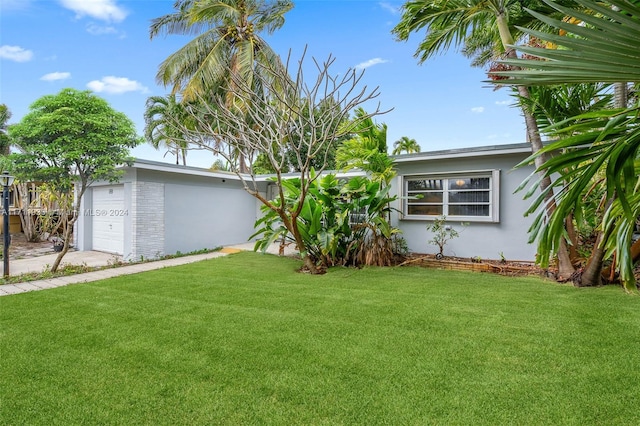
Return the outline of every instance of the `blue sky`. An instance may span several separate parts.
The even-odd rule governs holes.
[[[407,43],[395,41],[390,31],[399,21],[402,2],[367,0],[340,1],[334,0],[297,0],[293,10],[287,14],[284,26],[272,36],[265,36],[270,45],[284,58],[291,49],[293,59],[299,57],[307,45],[307,56],[325,60],[330,53],[337,58],[331,73],[340,74],[353,67],[365,70],[364,83],[371,88],[379,86],[381,107],[392,111],[375,119],[388,125],[388,146],[404,135],[417,140],[423,151],[525,142],[525,124],[506,89],[495,91],[482,82],[486,77],[484,70],[471,68],[468,59],[453,51],[420,65],[412,55],[423,35],[415,34]],[[157,67],[165,58],[186,43],[188,38],[180,36],[149,38],[149,24],[152,19],[173,12],[173,0],[0,0],[0,103],[6,104],[14,114],[9,123],[18,122],[28,111],[29,105],[43,95],[54,94],[66,87],[94,91],[109,102],[112,107],[124,113],[135,123],[141,135],[144,127],[143,117],[145,101],[151,95],[165,95],[169,91],[155,82]],[[132,155],[147,159],[172,162],[173,158],[144,144],[135,149]],[[188,165],[207,167],[215,160],[209,152],[192,152],[187,155]]]

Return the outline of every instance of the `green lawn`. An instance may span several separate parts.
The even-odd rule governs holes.
[[[209,261],[98,282],[0,298],[0,424],[20,425],[119,424],[493,424],[625,424],[640,425],[640,297],[625,295],[620,288],[578,289],[532,278],[508,278],[494,275],[413,268],[334,269],[322,276],[298,274],[299,261],[250,253],[242,253]]]

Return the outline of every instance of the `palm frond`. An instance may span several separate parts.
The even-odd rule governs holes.
[[[524,46],[513,46],[520,51],[544,60],[517,59],[501,61],[505,64],[523,69],[495,72],[494,74],[511,78],[507,80],[499,80],[497,84],[522,85],[541,85],[582,82],[607,82],[611,83],[627,81],[640,82],[640,7],[637,1],[625,0],[609,0],[610,7],[606,7],[593,0],[576,0],[582,9],[568,8],[551,1],[544,0],[567,17],[575,18],[579,23],[569,19],[560,20],[529,10],[532,15],[549,26],[573,35],[569,36],[544,31],[522,28],[523,32],[558,45],[559,49],[548,49]],[[591,10],[596,13],[587,13],[582,10]]]

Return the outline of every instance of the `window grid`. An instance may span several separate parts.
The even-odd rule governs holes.
[[[497,221],[497,171],[481,173],[462,173],[453,175],[439,176],[420,175],[404,177],[403,187],[405,198],[403,213],[406,218],[418,218],[427,219],[443,215],[452,218],[462,218],[466,220]]]

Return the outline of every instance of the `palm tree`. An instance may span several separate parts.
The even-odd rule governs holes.
[[[411,33],[426,29],[426,36],[419,45],[416,54],[422,62],[434,55],[450,48],[462,46],[467,55],[475,55],[474,65],[482,64],[500,57],[517,58],[516,51],[510,47],[523,35],[515,26],[527,23],[540,26],[539,22],[526,13],[520,0],[411,0],[404,4],[401,22],[392,30],[398,39],[406,41]],[[522,110],[527,130],[527,140],[531,145],[533,154],[542,151],[543,145],[539,129],[535,117],[524,107]],[[558,250],[559,276],[567,279],[574,271],[565,242]],[[539,182],[540,191],[545,195],[547,213],[551,214],[555,208],[551,180],[548,176],[542,176]],[[554,11],[539,1],[529,1],[529,7],[547,12]],[[526,99],[530,98],[528,88],[523,85],[517,87],[519,97]],[[536,157],[536,166],[540,167],[547,159],[547,154],[542,154]]]
[[[245,108],[250,99],[232,99],[233,87],[240,85],[260,91],[260,82],[265,80],[266,74],[288,75],[279,57],[258,33],[265,32],[270,34],[284,25],[284,14],[294,7],[290,0],[278,0],[274,3],[268,3],[263,0],[177,0],[174,4],[175,12],[153,20],[150,29],[151,40],[159,34],[197,34],[195,38],[169,57],[160,65],[156,78],[159,83],[166,86],[171,85],[173,94],[180,93],[186,102],[202,99],[208,101],[217,96],[222,96],[228,106],[236,102],[240,108]],[[248,172],[245,155],[240,152],[236,155],[240,171]],[[263,78],[254,78],[260,72]]]
[[[412,139],[406,136],[404,136],[397,140],[394,144],[394,148],[392,152],[393,155],[398,155],[405,151],[407,154],[414,153],[418,153],[422,150],[420,146],[415,139]]]
[[[233,78],[238,78],[250,87],[255,80],[254,73],[260,72],[256,64],[268,64],[272,67],[283,67],[279,57],[259,34],[263,32],[270,34],[284,25],[284,14],[293,8],[293,4],[288,0],[279,0],[274,3],[268,3],[263,0],[177,0],[174,4],[176,12],[154,19],[150,28],[151,40],[160,34],[196,35],[196,37],[170,56],[160,65],[156,78],[160,84],[172,86],[172,94],[181,93],[184,100],[188,101],[214,93],[224,92],[226,87],[233,83]]]
[[[154,148],[158,149],[162,146],[167,147],[167,152],[176,156],[176,164],[180,163],[180,156],[184,165],[186,165],[186,158],[188,147],[188,142],[185,138],[180,129],[179,123],[184,124],[188,119],[187,107],[176,100],[176,96],[172,94],[165,97],[159,96],[153,96],[148,98],[146,104],[146,108],[144,116],[145,120],[145,138]]]
[[[584,193],[598,175],[604,176],[608,200],[604,220],[601,226],[602,233],[599,248],[608,254],[615,253],[623,282],[628,290],[634,287],[633,265],[640,257],[640,244],[634,243],[632,237],[640,211],[640,194],[635,183],[640,172],[637,165],[640,148],[640,107],[636,105],[626,108],[617,108],[595,114],[584,114],[559,123],[557,131],[563,135],[569,128],[572,133],[545,148],[545,151],[563,149],[563,153],[544,163],[541,169],[550,177],[559,170],[571,167],[575,170],[567,181],[553,181],[560,189],[557,194],[557,211],[544,222],[538,215],[539,225],[535,231],[539,237],[539,251],[546,252],[553,249],[563,237],[559,222],[578,207]],[[591,0],[575,0],[581,9],[564,7],[556,2],[548,2],[564,15],[575,19],[558,20],[533,12],[533,16],[550,26],[574,35],[567,37],[549,32],[527,30],[531,35],[556,44],[563,48],[552,50],[524,46],[517,49],[523,52],[546,60],[510,60],[506,63],[523,69],[499,73],[510,78],[499,83],[548,85],[561,83],[604,82],[617,83],[623,81],[640,83],[640,53],[637,48],[640,44],[640,7],[635,0],[611,0],[605,3]]]
[[[336,151],[336,164],[345,170],[357,168],[365,171],[371,174],[372,180],[377,181],[384,185],[389,185],[395,173],[392,160],[387,153],[387,127],[386,123],[376,124],[363,108],[356,108],[355,117],[352,122],[346,123],[348,132],[352,135],[350,139],[343,141]]]

